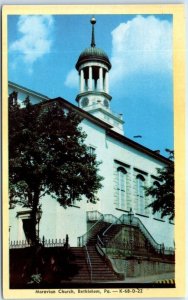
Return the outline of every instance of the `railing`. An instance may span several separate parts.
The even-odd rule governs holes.
[[[110,255],[121,257],[121,256],[124,257],[127,255],[134,255],[132,254],[136,252],[136,250],[139,250],[139,254],[143,254],[145,252],[146,254],[146,249],[143,244],[134,243],[133,241],[121,241],[114,239],[108,242],[106,250],[106,254],[112,256]]]
[[[43,236],[43,239],[39,239],[39,243],[43,245],[45,247],[60,247],[64,246],[66,242],[65,239],[45,239]],[[19,240],[15,241],[11,241],[9,245],[9,248],[12,249],[18,249],[22,248],[31,247],[32,245],[32,243],[27,241],[27,240]]]
[[[92,282],[92,266],[89,254],[88,250],[86,245],[84,246],[85,248],[86,255],[87,261],[86,259],[88,267],[88,268],[90,272],[90,279]]]
[[[150,243],[157,253],[161,254],[170,255],[174,255],[174,249],[172,248],[165,248],[163,244],[161,244],[157,243],[150,233],[138,217],[132,217],[131,221],[130,222],[130,217],[127,213],[127,215],[124,214],[119,217],[121,218],[116,218],[116,220],[115,222],[111,222],[111,225],[103,232],[101,240],[102,238],[102,240],[106,237],[104,236],[108,236],[108,233],[112,227],[113,226],[117,224],[120,224],[132,226],[139,228],[145,237]],[[131,246],[127,247],[130,248],[130,247]],[[106,246],[108,247],[107,244]]]
[[[104,104],[103,106],[105,109],[106,110],[110,112],[117,118],[121,120],[123,119],[122,115],[117,113],[113,111],[109,108],[107,108]],[[88,110],[94,109],[101,108],[101,104],[97,104],[95,103],[91,105],[86,107],[85,109]]]
[[[103,216],[103,214],[97,211],[89,211],[86,213],[87,221],[96,221],[100,220]]]
[[[107,256],[106,255],[105,246],[102,240],[101,240],[99,235],[97,235],[96,249],[99,254],[103,257]]]
[[[130,219],[128,215],[123,214],[120,218],[120,220],[122,224],[134,226],[139,228],[143,234],[146,238],[151,244],[158,253],[160,253],[161,252],[162,244],[157,243],[147,229],[144,225],[140,220],[138,217],[133,217],[130,224]]]
[[[102,236],[105,236],[107,233],[112,227],[113,226],[117,224],[122,224],[120,220],[120,218],[114,217],[114,222],[111,222],[110,226],[108,227],[107,228],[102,234]]]
[[[167,255],[172,255],[172,257],[175,253],[174,249],[171,247],[165,247],[164,250],[164,254]]]
[[[96,248],[97,252],[99,253],[102,258],[103,256],[103,258],[108,265],[111,270],[115,273],[120,280],[124,279],[124,273],[120,273],[117,269],[115,271],[115,268],[112,262],[108,256],[107,253],[105,246],[102,240],[101,240],[99,235],[97,235],[97,239]]]
[[[78,238],[78,246],[82,247],[82,246],[86,245],[90,238],[97,234],[98,230],[98,225],[99,225],[101,221],[108,223],[111,223],[118,222],[118,218],[111,214],[102,214],[97,211],[89,211],[91,212],[87,212],[87,221],[97,221],[97,222],[93,224],[87,232],[83,235],[79,237]]]
[[[112,226],[114,223],[119,221],[119,219],[113,215],[111,214],[104,214],[104,221],[108,223],[111,223]]]
[[[97,244],[101,249],[104,248],[104,244],[99,235],[97,235]]]
[[[79,237],[78,238],[78,246],[81,247],[85,245],[86,245],[87,241],[92,237],[94,233],[97,228],[98,224],[100,224],[101,221],[103,221],[104,217],[102,214],[97,211],[91,211],[93,212],[88,212],[87,215],[87,220],[92,221],[96,221],[97,219],[97,222],[93,224],[87,232],[83,235]]]
[[[40,240],[40,244],[41,242],[43,246],[46,247],[60,247],[65,246],[66,242],[66,240],[64,239],[48,239],[42,238],[44,239]]]
[[[110,223],[114,223],[114,222],[118,221],[118,218],[111,214],[103,214],[97,211],[91,211],[87,212],[87,221],[98,221],[102,219],[106,222]]]
[[[128,215],[123,214],[120,218],[118,218],[111,214],[105,214],[103,215],[97,211],[92,211],[87,213],[87,220],[90,221],[97,221],[83,236],[79,237],[78,238],[78,245],[80,246],[84,246],[92,236],[96,233],[98,228],[97,225],[102,221],[109,223],[111,223],[109,227],[104,231],[102,235],[103,237],[107,235],[109,231],[114,225],[119,224],[129,225],[140,228],[141,231],[146,238],[151,244],[157,253],[161,253],[163,251],[165,254],[165,250],[162,244],[157,243],[149,232],[139,218],[133,216],[131,222],[130,221],[130,216]]]
[[[9,248],[12,249],[16,249],[29,247],[31,246],[31,242],[30,244],[27,240],[20,240],[22,241],[18,240],[20,241],[11,241],[9,244]]]

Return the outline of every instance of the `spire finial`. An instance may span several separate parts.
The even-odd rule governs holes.
[[[95,41],[94,26],[96,22],[96,20],[93,16],[90,21],[90,22],[92,25],[92,34],[91,43],[91,47],[95,47],[96,46]]]

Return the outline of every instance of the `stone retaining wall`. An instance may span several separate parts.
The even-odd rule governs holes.
[[[136,277],[153,275],[174,272],[175,267],[175,263],[157,261],[157,260],[137,259],[128,259],[130,260],[111,258],[112,265],[113,265],[115,270],[120,273],[124,273],[125,278],[128,277]]]

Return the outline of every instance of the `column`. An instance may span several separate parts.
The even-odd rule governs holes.
[[[135,202],[136,204],[136,198],[135,200],[136,195],[135,190],[135,177],[134,170],[132,166],[130,166],[130,191],[129,190],[130,196],[130,209],[131,207],[134,213],[135,211],[136,206]]]
[[[109,75],[108,71],[106,71],[105,76],[105,91],[108,95],[109,91]]]
[[[88,86],[88,90],[92,90],[92,68],[93,67],[89,66],[89,79]]]
[[[81,69],[80,74],[80,92],[82,93],[84,90],[84,73],[83,69]]]
[[[102,91],[103,91],[103,69],[104,68],[100,67],[99,72],[99,90]]]
[[[148,173],[147,180],[147,186],[151,186],[152,185],[154,180],[152,178],[150,173]],[[151,196],[145,196],[146,206],[150,204],[149,203],[153,202],[152,201]],[[146,210],[146,214],[150,215],[149,216],[150,218],[153,214],[152,213],[152,208],[150,207],[148,208],[147,206]]]

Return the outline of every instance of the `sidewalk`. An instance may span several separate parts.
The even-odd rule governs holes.
[[[146,276],[136,277],[130,277],[123,279],[125,280],[111,281],[105,281],[105,283],[127,283],[125,284],[130,283],[157,283],[157,281],[162,280],[168,280],[172,279],[175,280],[175,273],[166,273],[162,274],[159,274]],[[98,281],[92,281],[95,282],[100,282]],[[104,283],[103,281],[102,283]]]
[[[163,274],[159,274],[147,276],[138,277],[134,278],[136,277],[131,278],[129,277],[130,278],[125,278],[123,282],[128,283],[150,283],[155,282],[159,280],[163,280],[174,279],[175,277],[175,273],[165,273]]]

